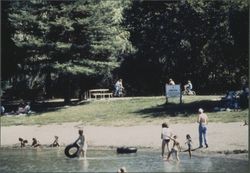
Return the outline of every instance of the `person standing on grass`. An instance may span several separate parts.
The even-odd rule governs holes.
[[[198,111],[199,113],[197,121],[199,124],[199,148],[202,148],[203,147],[202,142],[203,144],[203,140],[204,138],[204,142],[207,149],[208,147],[208,146],[206,138],[207,126],[208,122],[208,118],[206,114],[205,114],[203,109],[201,108],[200,107]]]
[[[164,157],[165,149],[166,144],[167,146],[167,152],[171,151],[170,150],[169,146],[170,138],[168,138],[172,136],[172,134],[171,130],[166,122],[162,124],[162,130],[161,134],[162,144],[162,157]]]

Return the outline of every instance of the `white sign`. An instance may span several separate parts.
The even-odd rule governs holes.
[[[169,97],[167,98],[172,97],[180,97],[181,95],[181,90],[180,85],[167,85],[167,83],[165,87],[166,93],[166,97]]]

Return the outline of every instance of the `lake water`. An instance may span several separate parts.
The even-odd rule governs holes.
[[[229,159],[219,157],[195,156],[190,160],[187,153],[181,153],[180,156],[181,161],[179,163],[175,161],[166,162],[162,160],[158,151],[140,150],[135,154],[129,154],[121,155],[112,150],[89,150],[87,154],[87,159],[70,159],[65,156],[63,148],[54,149],[18,149],[0,148],[0,173],[15,172],[116,172],[118,168],[125,166],[128,172],[232,172],[243,173],[248,172],[248,161],[245,160]]]

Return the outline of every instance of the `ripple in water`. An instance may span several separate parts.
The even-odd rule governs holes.
[[[87,159],[79,158],[81,159],[70,159],[65,156],[62,148],[54,149],[12,149],[0,148],[1,155],[0,160],[0,171],[5,173],[10,172],[116,172],[118,168],[125,166],[129,172],[231,172],[244,173],[249,171],[248,161],[242,160],[222,158],[220,157],[194,156],[191,160],[186,153],[180,153],[180,163],[173,160],[168,162],[162,160],[160,156],[160,150],[159,152],[147,150],[140,150],[135,154],[128,154],[122,155],[110,150],[89,150],[87,153]]]

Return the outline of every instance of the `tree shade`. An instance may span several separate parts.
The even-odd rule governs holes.
[[[131,95],[159,95],[163,93],[165,83],[172,77],[176,83],[185,84],[187,80],[191,80],[197,93],[204,93],[208,94],[223,93],[227,90],[240,89],[240,82],[242,78],[248,78],[248,33],[249,28],[248,1],[201,1],[197,0],[175,1],[111,1],[107,0],[41,1],[30,0],[32,1],[1,1],[2,6],[2,51],[2,89],[11,88],[13,95],[21,97],[33,96],[37,97],[39,92],[48,97],[53,96],[63,96],[68,103],[74,93],[83,91],[93,87],[111,87],[116,78],[123,78],[127,93]]]

